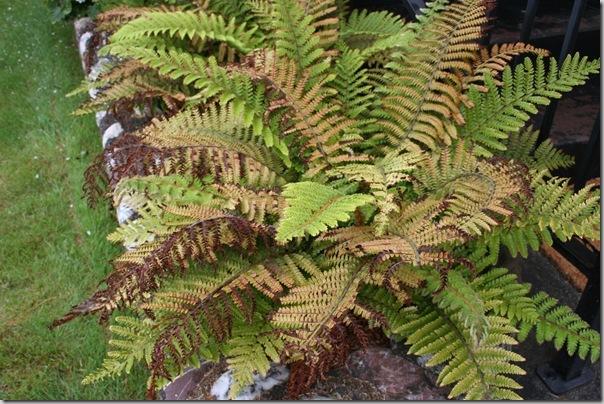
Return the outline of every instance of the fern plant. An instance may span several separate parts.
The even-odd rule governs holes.
[[[511,347],[534,331],[538,342],[553,341],[555,348],[598,360],[600,337],[568,309],[540,291],[536,294],[496,262],[502,248],[524,256],[554,238],[599,238],[599,190],[591,185],[574,194],[567,179],[556,177],[556,170],[573,162],[549,142],[536,145],[536,134],[527,125],[531,115],[599,70],[599,62],[574,55],[559,65],[545,51],[522,43],[480,48],[489,2],[484,0],[432,1],[413,24],[385,12],[351,11],[340,0],[210,0],[168,9],[118,9],[99,15],[99,21],[113,34],[103,51],[119,58],[96,82],[82,86],[100,90],[100,98],[82,108],[82,113],[99,106],[122,108],[153,101],[161,116],[139,130],[117,138],[85,173],[90,200],[103,196],[138,213],[108,237],[127,246],[100,289],[55,322],[56,326],[83,315],[97,314],[107,322],[115,311],[129,310],[113,318],[111,348],[102,367],[83,382],[125,374],[136,361],[149,366],[149,396],[189,366],[225,358],[234,378],[232,397],[273,362],[290,364],[289,396],[295,397],[357,346],[367,345],[369,334],[375,329],[410,346],[410,353],[430,356],[428,366],[443,365],[438,383],[451,386],[450,396],[474,399],[518,399],[513,375],[523,374],[522,359]],[[517,67],[508,66],[513,56],[528,55]]]

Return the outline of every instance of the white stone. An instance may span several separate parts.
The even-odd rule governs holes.
[[[98,77],[103,70],[103,66],[110,62],[110,59],[106,57],[102,57],[100,58],[99,58],[96,64],[91,67],[90,72],[88,76],[91,81],[94,81],[98,79]]]
[[[228,393],[230,389],[232,382],[232,378],[231,373],[233,373],[229,370],[221,375],[214,383],[211,388],[210,392],[216,400],[228,400]]]
[[[97,126],[100,126],[102,120],[107,114],[107,112],[105,111],[97,111],[95,115]]]
[[[115,122],[115,123],[108,127],[103,134],[102,141],[102,145],[104,149],[107,145],[108,141],[117,137],[123,133],[123,129],[120,123],[119,122]]]
[[[88,41],[92,38],[93,33],[91,32],[86,32],[80,37],[79,44],[79,51],[82,56],[83,56],[87,49],[87,45]]]
[[[118,205],[116,212],[118,221],[120,225],[125,223],[131,219],[134,215],[136,212],[130,207],[124,203],[123,202]]]
[[[258,375],[254,375],[254,383],[243,389],[234,400],[257,400],[263,392],[270,390],[274,387],[287,381],[289,374],[288,368],[282,365],[275,365],[270,368],[265,377]],[[210,393],[214,396],[216,400],[229,400],[229,392],[233,382],[231,370],[228,370],[219,377],[212,386]]]

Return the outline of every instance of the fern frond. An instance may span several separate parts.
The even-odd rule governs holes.
[[[253,323],[249,324],[243,321],[234,323],[231,337],[226,343],[225,355],[227,363],[232,372],[233,383],[229,391],[229,396],[234,399],[245,388],[254,383],[255,377],[265,377],[270,368],[271,362],[279,362],[284,343],[278,334],[274,333],[272,327],[265,320],[262,312],[256,312]]]
[[[366,10],[355,10],[351,12],[346,21],[341,23],[340,34],[341,39],[352,49],[356,49],[363,50],[369,47],[378,40],[398,35],[406,28],[403,21],[400,17],[386,11],[370,12]]]
[[[494,268],[476,278],[472,282],[472,288],[490,296],[493,302],[492,309],[496,315],[505,316],[514,323],[521,321],[534,322],[537,318],[538,314],[534,302],[528,295],[532,285],[525,283],[523,284],[519,283],[516,275],[511,273],[505,268]]]
[[[134,40],[147,36],[165,35],[182,39],[206,41],[204,40],[222,41],[232,48],[244,53],[248,53],[258,45],[257,39],[254,35],[256,29],[247,27],[245,23],[236,24],[234,19],[226,23],[223,17],[215,14],[208,14],[202,11],[197,12],[191,11],[177,11],[173,12],[153,12],[147,13],[123,26],[111,36],[111,42]]]
[[[254,294],[254,289],[270,299],[275,299],[283,290],[281,279],[291,286],[297,285],[293,277],[291,263],[297,261],[300,268],[309,267],[305,264],[299,265],[305,258],[301,255],[285,256],[264,264],[252,265],[242,259],[224,260],[220,262],[217,269],[213,271],[208,268],[198,279],[192,279],[186,282],[178,281],[169,289],[163,288],[161,292],[156,293],[153,301],[142,306],[160,314],[163,321],[170,319],[167,326],[155,343],[150,367],[152,371],[151,388],[159,377],[168,377],[183,368],[186,363],[201,348],[197,335],[208,333],[224,345],[225,354],[230,358],[229,363],[238,378],[236,382],[239,387],[243,386],[255,371],[267,371],[268,360],[278,360],[282,346],[281,337],[271,333],[271,325],[263,321],[270,308],[264,300]],[[175,363],[180,366],[173,370],[169,368],[169,363]],[[254,335],[256,339],[249,339],[249,335]]]
[[[485,85],[488,90],[485,94],[475,88],[470,88],[468,97],[474,107],[462,109],[466,123],[461,129],[460,137],[467,139],[474,144],[474,150],[477,155],[490,156],[499,151],[505,150],[505,142],[510,132],[516,132],[525,125],[531,114],[538,113],[537,106],[548,105],[552,98],[556,99],[561,97],[561,93],[569,91],[575,86],[584,84],[589,74],[597,73],[599,69],[599,60],[589,62],[586,58],[582,58],[578,54],[567,57],[559,68],[554,58],[549,59],[549,66],[546,70],[543,58],[538,58],[535,64],[527,57],[522,64],[518,65],[512,74],[512,69],[508,66],[503,70],[502,79],[502,87],[498,88],[493,78],[487,72],[484,76]]]
[[[436,297],[436,302],[441,309],[445,309],[456,311],[466,330],[472,339],[476,344],[480,344],[481,340],[488,335],[489,325],[486,315],[486,309],[485,304],[480,296],[465,279],[462,275],[455,271],[450,271],[448,275],[446,288]]]
[[[229,104],[224,107],[209,105],[203,113],[195,109],[185,110],[168,119],[154,122],[140,131],[144,143],[158,147],[176,147],[180,146],[199,147],[203,146],[224,149],[224,153],[234,154],[239,153],[246,155],[249,161],[265,166],[264,170],[260,167],[254,167],[253,172],[257,171],[259,173],[267,169],[275,173],[279,173],[283,171],[280,159],[263,145],[264,141],[262,137],[257,135],[251,125],[247,124],[242,116],[237,116],[233,105]],[[227,167],[226,172],[236,170],[243,165],[238,165]],[[246,161],[240,163],[245,165]]]
[[[384,128],[391,146],[396,149],[407,142],[412,141],[435,150],[437,143],[450,144],[457,136],[457,131],[452,122],[463,123],[464,119],[459,108],[461,100],[461,83],[455,72],[465,73],[472,70],[471,62],[477,49],[476,41],[482,36],[481,25],[486,23],[485,12],[486,8],[482,0],[467,0],[450,4],[427,25],[411,40],[412,46],[387,65],[386,79],[389,84],[384,90],[385,95],[382,101],[382,111],[378,124]]]
[[[109,329],[112,335],[108,343],[109,347],[106,358],[98,369],[88,375],[82,380],[82,384],[90,384],[108,378],[130,373],[133,365],[138,362],[150,363],[154,341],[158,334],[158,330],[154,325],[153,320],[126,316],[117,316]]]
[[[242,214],[246,215],[248,219],[263,223],[266,213],[278,215],[282,213],[286,206],[285,199],[279,193],[269,190],[252,190],[231,184],[214,184],[220,194],[233,202],[235,206]]]
[[[521,342],[526,338],[532,329],[535,329],[536,338],[537,342],[541,344],[545,341],[554,341],[555,349],[560,350],[566,344],[566,350],[571,357],[576,351],[580,358],[585,359],[588,355],[593,363],[600,357],[600,335],[567,306],[559,306],[557,300],[549,296],[544,292],[540,292],[532,297],[538,313],[538,319],[530,321],[521,321],[519,339]]]
[[[375,95],[371,92],[372,87],[369,82],[369,78],[367,74],[367,70],[363,68],[364,60],[362,54],[357,50],[346,49],[336,62],[334,67],[336,75],[332,83],[333,88],[337,91],[337,97],[341,104],[341,112],[350,118],[355,118],[368,110],[374,101]]]
[[[207,220],[199,220],[180,228],[162,240],[151,245],[151,249],[143,253],[143,257],[132,261],[123,259],[119,262],[121,269],[111,273],[105,281],[107,288],[98,291],[85,301],[74,307],[64,316],[52,323],[57,326],[77,316],[100,312],[102,316],[106,316],[118,307],[130,304],[144,293],[154,290],[158,285],[158,279],[179,268],[187,268],[189,259],[197,259],[214,263],[217,259],[217,253],[227,247],[250,252],[255,250],[257,236],[269,237],[270,232],[268,228],[247,221],[238,217],[223,213],[222,217],[217,217]]]
[[[140,7],[118,6],[102,12],[95,17],[95,21],[97,25],[97,30],[101,31],[112,32],[129,22],[140,17],[145,14],[152,12],[163,12],[176,11],[177,7],[171,6],[164,5],[157,7]]]
[[[178,87],[170,82],[159,77],[152,72],[139,72],[139,73],[110,84],[107,88],[99,90],[92,89],[98,93],[95,98],[81,105],[77,110],[72,113],[75,115],[82,115],[92,113],[102,109],[106,109],[118,102],[126,105],[137,102],[141,103],[146,100],[157,98],[161,99],[165,102],[169,109],[175,109],[175,106],[180,106],[184,100],[185,96]]]
[[[511,197],[521,194],[531,194],[526,169],[512,161],[507,161],[502,159],[489,161],[478,159],[464,148],[460,141],[452,153],[447,150],[437,157],[425,160],[414,175],[419,189],[425,189],[438,195],[445,195],[447,206],[444,214],[443,225],[451,225],[468,234],[479,235],[484,231],[488,231],[498,224],[498,215],[509,216],[513,213],[507,205]]]
[[[345,134],[355,123],[339,113],[339,105],[328,104],[329,98],[333,95],[326,86],[327,78],[307,87],[308,81],[307,75],[303,75],[300,79],[296,79],[298,72],[295,61],[286,59],[277,58],[273,52],[267,51],[249,57],[245,64],[241,66],[232,66],[232,70],[248,75],[255,80],[267,82],[267,90],[275,94],[268,106],[269,111],[283,110],[285,115],[292,120],[282,130],[287,134],[298,135],[296,143],[300,144],[303,153],[310,149],[310,155],[307,160],[310,167],[306,174],[309,178],[313,176],[343,156],[346,151],[345,147],[358,142],[358,138],[346,138]]]
[[[358,315],[364,313],[363,309],[355,304],[358,288],[364,273],[360,268],[359,264],[352,261],[334,267],[309,280],[308,284],[291,289],[288,294],[281,298],[281,305],[271,318],[271,323],[281,330],[280,334],[286,343],[285,347],[288,357],[300,359],[300,354],[312,362],[319,359],[315,356],[319,353],[318,347],[329,343],[327,338],[330,330],[351,311]]]
[[[549,139],[544,140],[539,146],[535,148],[538,139],[539,131],[534,129],[530,126],[517,132],[510,133],[506,145],[506,150],[498,154],[513,159],[527,165],[530,169],[540,171],[546,170],[550,175],[555,169],[571,167],[574,162],[574,158],[564,153],[555,147]]]
[[[526,372],[512,362],[525,361],[521,356],[511,351],[505,349],[501,346],[518,344],[510,335],[516,332],[506,318],[490,315],[486,316],[489,326],[489,334],[477,344],[470,335],[469,331],[463,324],[463,318],[456,310],[439,308],[435,304],[425,302],[421,309],[417,312],[414,319],[393,331],[406,337],[406,343],[410,345],[409,352],[419,355],[433,355],[426,365],[431,366],[446,364],[437,379],[440,385],[453,385],[448,398],[463,396],[467,399],[511,399],[516,400],[521,399],[513,390],[522,387],[507,375],[522,375]]]
[[[464,85],[480,85],[485,74],[489,74],[493,77],[497,77],[514,58],[516,56],[523,54],[530,54],[542,57],[549,56],[549,51],[520,42],[516,43],[495,44],[489,49],[485,48],[481,49],[476,60],[474,62],[474,70],[473,75],[467,76],[464,80]]]
[[[305,14],[305,11],[297,1],[293,0],[274,0],[274,6],[273,23],[276,42],[276,50],[277,56],[287,58],[295,62],[296,67],[299,72],[307,70],[308,78],[312,84],[318,76],[323,74],[330,64],[330,60],[325,58],[324,51],[321,47],[321,39],[319,35],[315,35],[314,16]]]
[[[337,0],[297,0],[303,9],[305,15],[310,15],[312,18],[312,26],[314,29],[314,35],[319,38],[319,42],[318,46],[326,50],[332,47],[338,39],[339,35],[339,19],[337,11]]]
[[[345,221],[350,219],[350,214],[357,208],[374,200],[371,195],[358,194],[346,195],[339,191],[328,186],[311,182],[287,183],[282,193],[286,200],[287,205],[278,226],[276,240],[283,242],[308,234],[315,236],[329,228],[337,226],[339,221]]]

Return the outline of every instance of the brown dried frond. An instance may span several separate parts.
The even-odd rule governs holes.
[[[214,182],[221,184],[240,184],[243,180],[247,186],[269,188],[282,184],[283,180],[276,172],[248,155],[224,147],[209,145],[196,145],[176,147],[154,147],[142,142],[140,137],[130,134],[125,134],[112,142],[104,152],[104,159],[111,168],[111,174],[109,180],[109,186],[113,189],[122,178],[137,176],[160,175],[171,175],[175,174],[188,175],[202,180],[209,176],[213,177]]]
[[[472,63],[478,50],[477,40],[483,35],[482,27],[487,21],[485,14],[487,8],[483,0],[466,0],[449,4],[444,11],[435,16],[431,22],[423,27],[408,52],[404,53],[400,59],[391,64],[392,68],[388,75],[389,80],[393,83],[383,101],[383,108],[387,114],[379,122],[384,129],[393,148],[405,147],[407,142],[413,141],[434,150],[438,143],[450,144],[458,135],[454,123],[460,124],[464,122],[459,106],[462,101],[462,82],[459,76],[472,73]]]
[[[333,94],[325,87],[326,77],[309,86],[308,73],[304,71],[299,72],[295,61],[282,57],[277,57],[273,51],[262,50],[248,56],[242,63],[229,66],[228,70],[249,75],[252,79],[263,82],[268,88],[271,101],[267,109],[271,113],[278,110],[285,110],[286,118],[282,121],[285,125],[284,134],[295,133],[301,135],[297,137],[303,151],[312,150],[307,162],[312,166],[320,166],[319,171],[324,167],[331,165],[333,160],[346,151],[345,147],[355,143],[358,139],[343,140],[342,138],[346,131],[351,129],[354,123],[339,112],[339,106],[335,103],[326,102]]]
[[[350,353],[358,349],[364,349],[373,345],[382,345],[388,340],[379,328],[370,328],[366,321],[355,317],[350,317],[346,322],[342,321],[338,322],[330,332],[329,338],[331,349],[322,348],[315,361],[300,360],[293,362],[290,366],[290,375],[287,386],[286,399],[294,400],[309,390],[319,380],[324,379],[329,370],[344,366]]]
[[[160,242],[156,243],[153,248],[142,260],[136,260],[130,263],[121,259],[117,268],[104,280],[108,287],[97,292],[84,302],[74,307],[64,316],[53,323],[53,327],[64,323],[78,316],[100,312],[101,316],[105,317],[118,307],[134,301],[144,293],[157,289],[157,279],[170,273],[177,269],[183,270],[188,267],[188,260],[199,260],[207,262],[215,262],[217,258],[216,254],[226,247],[233,248],[252,253],[255,249],[258,236],[263,237],[267,243],[272,236],[272,230],[268,227],[256,224],[239,217],[225,214],[221,217],[215,217],[211,219],[197,221],[181,228]]]
[[[304,10],[306,15],[310,15],[312,18],[312,23],[311,25],[314,29],[315,35],[319,37],[319,46],[324,49],[327,49],[337,42],[339,34],[339,27],[338,8],[335,0],[298,0],[299,3]]]
[[[101,153],[95,157],[91,164],[87,167],[84,173],[84,180],[82,188],[84,194],[90,207],[95,207],[99,200],[108,198],[107,188],[109,184],[109,178],[107,174],[104,154]]]

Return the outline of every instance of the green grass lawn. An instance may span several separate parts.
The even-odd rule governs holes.
[[[91,293],[108,269],[107,262],[118,250],[104,239],[115,224],[107,205],[90,210],[82,198],[82,173],[93,156],[100,151],[100,138],[92,116],[77,118],[69,115],[79,100],[65,99],[65,94],[76,86],[83,78],[71,22],[51,24],[49,11],[41,0],[0,0],[0,390],[0,399],[32,399],[43,400],[144,399],[145,373],[139,369],[125,379],[107,381],[91,386],[81,386],[81,379],[101,363],[106,347],[107,332],[91,318],[76,320],[53,331],[47,329],[50,322]]]

